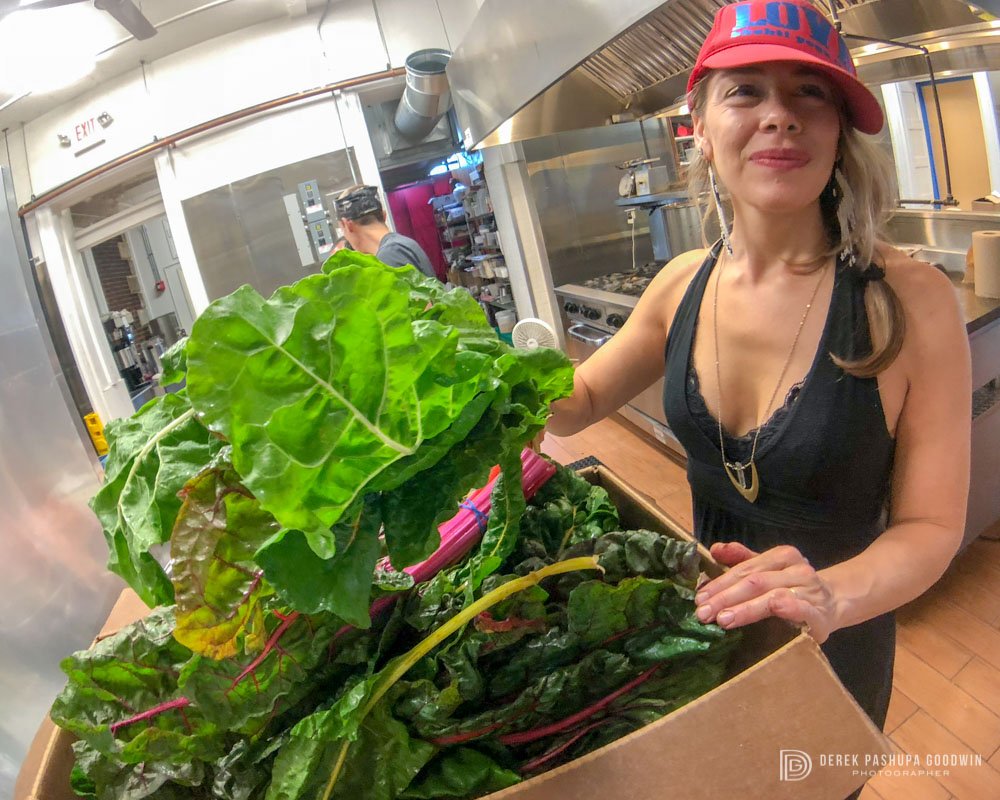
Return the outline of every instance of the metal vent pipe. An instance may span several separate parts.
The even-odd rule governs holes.
[[[426,49],[412,53],[405,61],[406,79],[406,88],[394,117],[395,124],[400,133],[410,141],[420,141],[430,134],[441,118],[451,108],[451,94],[446,68],[452,56],[451,51],[443,49]]]

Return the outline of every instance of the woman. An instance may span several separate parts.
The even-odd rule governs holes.
[[[675,257],[657,276],[618,335],[577,369],[573,396],[556,404],[548,431],[569,436],[614,411],[665,373],[664,406],[672,429],[687,451],[697,536],[730,571],[699,589],[698,618],[733,629],[772,615],[807,625],[849,690],[880,728],[884,724],[891,688],[895,633],[893,610],[924,592],[939,578],[956,551],[963,533],[968,489],[971,379],[967,334],[949,278],[876,240],[878,226],[889,209],[891,174],[877,148],[861,135],[881,130],[882,109],[857,77],[843,40],[815,8],[803,0],[784,2],[740,2],[721,9],[690,79],[689,98],[699,155],[691,166],[693,190],[713,186],[724,237],[713,249]],[[725,210],[721,192],[729,194],[731,214]]]

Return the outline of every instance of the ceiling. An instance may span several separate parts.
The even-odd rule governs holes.
[[[156,35],[142,42],[134,39],[110,17],[93,9],[89,0],[78,3],[46,10],[20,12],[48,16],[56,25],[60,15],[80,14],[82,6],[100,19],[99,34],[88,46],[98,56],[96,69],[85,78],[66,88],[43,94],[31,94],[17,99],[20,93],[0,88],[0,129],[13,129],[42,115],[84,92],[90,91],[106,81],[136,69],[142,61],[148,63],[217,37],[258,24],[313,13],[321,13],[328,0],[133,0],[157,31]],[[17,0],[0,0],[0,11],[17,4]],[[38,42],[39,52],[44,48],[44,42]],[[342,0],[329,0],[334,5]]]

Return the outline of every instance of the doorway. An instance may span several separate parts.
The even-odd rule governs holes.
[[[181,272],[180,261],[163,205],[155,172],[150,164],[141,173],[72,205],[69,210],[82,269],[83,291],[89,290],[92,301],[85,304],[97,318],[97,328],[103,333],[132,408],[137,410],[159,392],[158,378],[162,370],[161,357],[166,350],[189,332],[194,320],[193,307]]]
[[[180,270],[180,264],[166,217],[162,215],[131,228],[82,251],[85,270],[117,368],[126,385],[134,408],[138,409],[154,395],[162,366],[161,359],[163,352],[189,333],[194,316]]]
[[[992,190],[986,142],[978,93],[973,76],[938,80],[938,93],[948,146],[949,163],[951,171],[953,194],[962,210],[971,210],[973,200],[989,195]],[[929,150],[932,154],[932,177],[936,197],[940,197],[945,184],[943,151],[937,121],[937,107],[930,82],[922,82],[917,84]]]

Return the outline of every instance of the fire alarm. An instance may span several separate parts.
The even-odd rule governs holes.
[[[155,282],[155,287],[158,292],[164,292],[166,289],[166,285],[164,280],[160,280]]]

